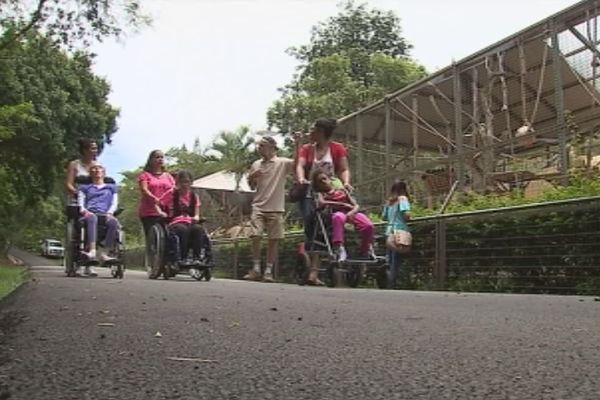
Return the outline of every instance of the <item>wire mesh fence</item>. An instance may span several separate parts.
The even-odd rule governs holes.
[[[404,258],[398,287],[404,289],[433,290],[480,291],[522,293],[600,294],[600,197],[595,197],[514,207],[503,209],[487,210],[415,219],[410,223],[414,239],[413,251]],[[240,278],[252,264],[250,241],[246,239],[214,241],[215,260],[221,277]],[[285,282],[295,282],[296,267],[298,262],[298,245],[304,240],[301,231],[286,236],[281,247],[278,269],[278,280]],[[377,232],[382,235],[384,226],[378,223]],[[349,234],[350,240],[355,240],[355,235]]]

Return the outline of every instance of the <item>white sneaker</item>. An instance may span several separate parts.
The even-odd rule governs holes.
[[[76,276],[81,277],[87,275],[87,271],[85,267],[83,266],[79,266],[76,271],[75,274]]]
[[[119,266],[114,264],[113,265],[112,264],[110,268],[111,270],[111,274],[115,275],[114,274],[118,271]]]
[[[96,252],[94,251],[87,252],[83,251],[82,250],[80,254],[88,260],[95,260],[96,256]]]
[[[105,262],[110,261],[114,261],[116,258],[110,256],[104,253],[101,253],[100,257],[100,261]]]
[[[343,262],[347,260],[347,253],[344,247],[342,246],[340,246],[337,250],[337,261],[339,262]]]
[[[200,272],[198,269],[194,268],[190,268],[189,271],[190,276],[195,279],[198,279]]]
[[[85,269],[86,276],[87,275],[91,277],[95,277],[98,276],[98,275],[94,267],[90,266],[86,266]]]

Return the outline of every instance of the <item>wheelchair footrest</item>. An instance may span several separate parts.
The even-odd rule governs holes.
[[[124,263],[120,260],[118,259],[115,259],[111,260],[104,261],[101,263],[105,266],[117,266],[122,264]]]

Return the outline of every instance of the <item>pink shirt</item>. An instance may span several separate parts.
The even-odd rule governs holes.
[[[174,205],[173,203],[174,199],[173,190],[166,192],[160,200],[160,204],[161,208],[165,211],[170,219],[168,225],[178,224],[176,223],[192,224],[193,220],[193,215],[189,215],[187,212],[187,208],[190,206],[191,202],[192,191],[184,194],[180,194],[179,198],[180,208],[185,211],[181,215],[173,216],[174,212]],[[196,198],[196,204],[200,207],[200,202],[198,198]]]
[[[138,175],[138,183],[147,182],[148,191],[158,198],[160,198],[166,193],[173,188],[175,184],[174,179],[170,174],[165,172],[159,175],[154,174],[146,171],[144,171]],[[141,198],[138,211],[139,217],[144,217],[159,216],[155,206],[155,203],[153,199],[144,194]]]

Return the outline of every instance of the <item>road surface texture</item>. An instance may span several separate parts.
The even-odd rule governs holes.
[[[600,303],[591,297],[468,294],[320,288],[223,280],[197,282],[187,278],[151,281],[139,272],[128,271],[124,280],[113,280],[105,269],[97,279],[66,278],[59,267],[33,267],[34,280],[0,303],[0,399],[74,399],[145,399],[573,399],[600,399]],[[36,258],[28,262],[41,264]]]

